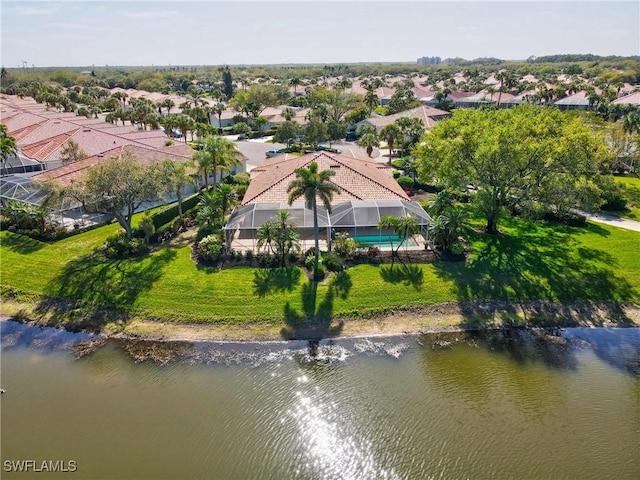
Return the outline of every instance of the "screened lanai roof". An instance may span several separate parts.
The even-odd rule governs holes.
[[[414,218],[419,225],[426,225],[432,223],[432,219],[419,204],[413,202],[397,199],[399,200],[369,200],[357,201],[353,200],[339,204],[333,208],[331,216],[331,226],[335,228],[346,228],[370,226],[376,226],[382,217],[389,216],[400,218],[408,215]]]
[[[377,226],[381,218],[388,215],[396,217],[403,217],[409,215],[416,219],[417,223],[422,226],[432,223],[432,219],[418,203],[397,199],[399,200],[379,200],[349,201],[341,203],[333,207],[331,215],[328,215],[326,209],[318,206],[318,222],[320,228],[332,227],[337,228],[352,228]],[[262,203],[248,204],[235,209],[225,227],[226,230],[257,230],[266,222],[274,217],[278,210],[288,210],[299,228],[313,228],[313,212],[305,207],[303,202],[296,202],[291,206],[284,202],[279,203]]]
[[[279,210],[287,210],[298,228],[313,228],[313,211],[306,208],[303,202],[296,202],[291,206],[284,202],[276,202],[274,203],[258,203],[241,206],[235,209],[225,227],[226,230],[257,230],[265,223],[273,218]],[[320,228],[325,228],[330,226],[329,219],[326,209],[322,207],[318,207],[318,224]]]
[[[9,176],[0,178],[0,196],[3,201],[16,200],[38,206],[40,205],[46,196],[39,185],[28,177],[18,176]]]

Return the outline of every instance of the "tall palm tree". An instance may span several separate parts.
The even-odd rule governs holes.
[[[214,180],[214,184],[216,179],[216,172],[219,170],[229,170],[233,167],[238,165],[244,156],[238,151],[234,143],[221,136],[206,136],[202,145],[202,150],[196,153],[195,158],[205,175],[205,186],[208,187],[207,173],[209,171],[213,172]]]
[[[391,165],[393,149],[394,145],[401,137],[402,133],[399,127],[394,122],[382,128],[380,132],[380,138],[384,139],[387,143],[389,148],[389,165]]]
[[[215,113],[218,118],[218,125],[219,131],[221,134],[222,130],[221,117],[222,113],[226,110],[226,106],[221,103],[217,103],[211,107],[211,113]]]
[[[357,140],[357,144],[362,147],[365,148],[368,156],[371,157],[372,155],[373,148],[379,146],[379,141],[377,135],[374,133],[366,133],[361,137]]]
[[[331,170],[318,171],[318,164],[315,162],[311,162],[308,168],[300,167],[295,170],[296,177],[289,185],[287,189],[289,206],[297,199],[304,196],[306,208],[313,210],[315,251],[314,266],[314,279],[318,277],[319,253],[319,233],[317,207],[317,199],[318,197],[328,212],[331,213],[331,200],[334,193],[340,193],[339,188],[329,179],[336,173]]]

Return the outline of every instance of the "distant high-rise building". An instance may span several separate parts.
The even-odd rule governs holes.
[[[441,64],[442,60],[441,61],[441,57],[433,56],[435,57],[422,57],[417,59],[417,64],[420,65],[436,65]]]

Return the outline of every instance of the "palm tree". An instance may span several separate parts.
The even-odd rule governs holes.
[[[334,193],[340,193],[339,188],[329,179],[336,173],[331,170],[325,170],[318,172],[318,164],[315,162],[311,162],[308,168],[300,167],[295,170],[296,177],[289,185],[287,189],[289,206],[297,199],[304,196],[306,208],[313,210],[314,228],[315,255],[314,262],[314,279],[318,279],[319,251],[319,233],[317,209],[317,199],[318,197],[328,212],[331,213],[331,200]]]
[[[229,170],[233,167],[239,164],[243,156],[237,149],[234,143],[223,137],[217,136],[209,136],[204,139],[202,146],[202,150],[196,153],[195,158],[198,164],[205,175],[205,186],[208,187],[208,183],[207,174],[209,170],[214,173],[214,184],[217,170]]]
[[[290,253],[293,251],[300,252],[300,246],[299,235],[296,231],[296,225],[289,212],[285,210],[279,210],[273,218],[263,224],[257,231],[257,246],[259,250],[266,244],[269,249],[278,255],[280,262],[280,267],[285,267]]]
[[[382,128],[380,132],[380,138],[384,139],[387,143],[389,148],[389,165],[391,165],[393,149],[394,145],[397,140],[401,138],[402,133],[399,127],[394,122]]]
[[[284,108],[283,108],[281,113],[282,117],[284,117],[286,121],[290,121],[295,117],[296,113],[294,109],[288,106]]]
[[[6,170],[6,165],[7,161],[10,156],[16,156],[18,155],[15,139],[7,134],[7,126],[0,124],[0,157],[2,164],[4,170]]]
[[[379,147],[379,141],[377,135],[374,133],[367,133],[358,139],[356,143],[360,146],[366,149],[367,154],[370,158],[374,147]]]
[[[226,215],[232,207],[234,207],[238,202],[238,196],[233,185],[226,183],[221,183],[214,188],[214,193],[217,197],[222,209],[223,215]]]
[[[373,89],[367,89],[367,93],[365,95],[363,100],[366,106],[368,107],[370,111],[374,109],[379,103],[379,98]]]
[[[294,77],[289,80],[289,85],[293,86],[294,88],[294,95],[298,94],[297,93],[297,87],[301,85],[302,84],[302,80],[298,77]]]
[[[218,118],[218,123],[219,133],[223,132],[222,131],[221,117],[222,113],[226,110],[226,106],[224,104],[220,103],[216,103],[215,105],[211,107],[211,112],[216,114]]]
[[[219,198],[215,193],[215,191],[205,191],[201,193],[198,205],[197,220],[199,224],[211,226],[215,224],[218,220],[222,220],[224,216],[220,203]]]
[[[174,106],[175,108],[175,103],[172,99],[168,98],[162,102],[161,106],[167,109],[167,115],[170,115],[170,111]]]
[[[187,140],[187,132],[191,130],[192,131],[195,126],[195,121],[189,115],[183,114],[177,114],[174,119],[175,123],[175,127],[179,129],[184,137],[185,144]]]

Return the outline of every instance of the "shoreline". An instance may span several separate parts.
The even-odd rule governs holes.
[[[315,340],[343,338],[367,338],[504,328],[619,327],[640,327],[640,305],[635,303],[625,304],[609,301],[554,302],[540,301],[517,304],[503,301],[480,301],[460,303],[445,303],[406,308],[397,308],[384,313],[363,317],[337,317],[328,322],[321,320],[288,325],[283,321],[252,323],[220,323],[214,324],[165,322],[142,317],[122,319],[122,323],[110,322],[103,329],[78,328],[63,322],[55,322],[34,313],[32,305],[5,299],[0,310],[0,321],[12,320],[27,324],[63,328],[68,331],[76,332],[80,331],[98,333],[102,339],[112,338],[169,342],[280,343],[295,340]]]

